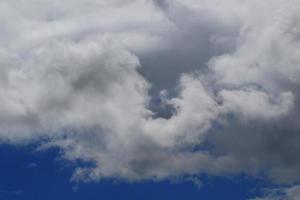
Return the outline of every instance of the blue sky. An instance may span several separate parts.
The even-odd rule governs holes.
[[[162,199],[188,199],[192,200],[201,199],[222,199],[241,200],[256,197],[262,193],[261,189],[269,185],[263,181],[260,181],[250,177],[241,176],[231,177],[214,177],[210,176],[202,177],[202,185],[200,188],[191,181],[178,180],[157,182],[144,181],[137,183],[132,183],[116,181],[102,181],[94,183],[75,183],[70,180],[74,166],[56,158],[59,150],[55,149],[33,153],[34,147],[14,147],[5,145],[1,145],[0,150],[0,164],[1,168],[0,177],[1,175],[0,184],[1,188],[0,197],[1,200],[37,200],[41,199],[46,200],[58,199],[59,200],[67,199],[78,200],[87,199],[91,200],[108,199],[143,199],[147,200]]]

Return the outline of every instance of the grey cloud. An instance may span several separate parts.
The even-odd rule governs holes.
[[[252,199],[253,200],[299,200],[300,193],[300,189],[298,185],[295,186],[283,188],[267,189],[266,188],[264,196],[262,197],[260,197]]]
[[[232,120],[230,126],[224,130],[217,131],[209,136],[212,143],[216,148],[214,150],[214,154],[221,156],[228,155],[237,167],[244,171],[248,171],[253,174],[258,173],[266,174],[270,178],[280,183],[287,183],[299,180],[299,150],[298,146],[299,140],[299,130],[297,127],[293,127],[283,119],[270,122],[254,121],[241,122],[238,120]]]
[[[153,0],[154,4],[156,5],[163,10],[167,10],[169,8],[170,4],[171,3],[167,0]]]
[[[263,171],[275,182],[293,183],[300,179],[298,158],[299,128],[299,43],[298,10],[278,1],[256,2],[191,0],[179,1],[89,1],[69,0],[63,4],[57,1],[45,1],[42,5],[36,0],[24,3],[13,0],[0,2],[0,19],[3,26],[0,31],[0,41],[5,41],[0,47],[1,78],[0,95],[0,141],[14,144],[39,141],[46,138],[43,148],[60,147],[64,159],[73,161],[79,159],[93,164],[89,167],[76,169],[72,180],[83,181],[100,180],[104,178],[118,178],[134,181],[149,179],[157,180],[188,175],[192,176],[202,173],[220,175],[244,172],[256,175]],[[165,118],[153,112],[160,112],[163,106],[167,107]],[[150,101],[153,97],[159,98],[159,103]],[[290,5],[299,6],[298,2],[290,1]],[[212,148],[205,148],[205,143],[211,144]]]

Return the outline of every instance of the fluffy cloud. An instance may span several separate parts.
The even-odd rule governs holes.
[[[7,137],[13,140],[17,137],[27,137],[35,133],[40,135],[58,132],[62,128],[80,128],[97,126],[98,125],[104,128],[109,126],[115,120],[121,120],[114,125],[121,129],[125,126],[130,126],[129,122],[120,123],[124,120],[130,118],[134,121],[136,117],[140,117],[147,114],[145,107],[147,103],[147,98],[146,91],[148,86],[145,80],[135,71],[139,64],[138,59],[127,51],[121,49],[110,40],[109,36],[103,36],[78,43],[63,40],[53,41],[33,49],[21,58],[16,56],[11,62],[4,63],[2,71],[1,100],[1,127],[3,138]]]
[[[42,147],[60,147],[64,159],[73,161],[82,160],[92,164],[86,167],[77,167],[73,180],[99,180],[103,178],[120,178],[128,180],[158,179],[203,173],[217,174],[247,172],[256,173],[264,171],[274,180],[280,182],[292,182],[300,180],[298,154],[300,109],[299,104],[300,51],[298,2],[294,1],[284,2],[279,0],[242,2],[234,0],[226,1],[188,0],[184,2],[173,0],[156,1],[136,0],[121,1],[117,0],[107,2],[93,0],[83,1],[27,1],[12,0],[0,2],[0,64],[1,68],[0,105],[0,141],[4,143],[19,144],[43,141]]]

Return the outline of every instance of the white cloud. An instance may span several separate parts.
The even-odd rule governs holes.
[[[228,140],[235,133],[226,133],[227,128],[231,128],[240,123],[258,121],[268,127],[279,121],[283,127],[290,126],[290,130],[300,130],[296,126],[300,113],[298,104],[300,95],[299,90],[300,48],[298,10],[289,6],[300,6],[296,1],[285,2],[277,0],[243,2],[234,0],[226,1],[189,0],[182,2],[177,1],[115,0],[110,2],[92,0],[42,1],[35,0],[25,1],[10,0],[0,2],[0,59],[1,69],[0,82],[0,140],[11,144],[36,141],[46,139],[44,147],[57,146],[61,148],[63,158],[70,160],[80,159],[94,163],[92,168],[78,168],[73,178],[77,180],[98,180],[102,178],[123,178],[129,180],[136,180],[198,174],[202,172],[217,174],[246,171],[253,166],[257,171],[267,169],[276,180],[295,181],[299,178],[298,174],[292,178],[298,164],[283,164],[286,157],[295,155],[284,150],[276,160],[261,158],[254,150],[243,149],[244,139],[238,138],[237,143],[227,147]],[[149,89],[170,80],[176,80],[180,76],[179,85],[172,85],[166,88],[171,95],[162,96],[164,105],[174,108],[170,118],[155,117],[150,108],[151,100]],[[264,132],[263,135],[253,134],[249,144],[257,145],[256,141],[262,139],[261,154],[272,159],[272,153],[267,139],[273,135]],[[227,139],[210,139],[214,132],[214,123],[222,123]],[[218,144],[214,149],[225,148],[221,155],[210,149],[196,150],[206,142]],[[148,82],[147,71],[154,77],[161,77],[160,81]],[[290,142],[290,138],[285,138],[275,131],[274,136],[279,135],[285,145]],[[254,159],[246,161],[242,158],[249,154]],[[237,116],[236,121],[231,121],[230,115]],[[277,171],[286,168],[287,175]],[[245,133],[249,131],[245,126],[240,132]],[[144,69],[141,62],[149,64]],[[203,64],[209,59],[207,67]],[[279,168],[273,167],[280,162]],[[292,134],[296,139],[300,137]]]
[[[2,68],[3,82],[1,89],[1,109],[3,113],[1,123],[3,137],[20,137],[25,136],[19,132],[28,133],[35,132],[45,134],[48,132],[56,132],[63,128],[75,128],[91,127],[101,125],[102,128],[109,128],[111,123],[115,123],[116,128],[122,129],[129,125],[129,122],[121,123],[125,119],[135,120],[147,114],[145,107],[147,103],[147,82],[136,72],[136,68],[140,65],[138,59],[133,55],[112,42],[109,36],[101,36],[92,40],[87,40],[76,43],[72,41],[62,40],[52,41],[44,45],[31,50],[22,58],[13,59],[10,63],[4,63],[6,67]]]
[[[292,107],[294,102],[293,101],[293,94],[290,92],[281,93],[281,94],[273,99],[266,93],[258,90],[252,89],[248,89],[244,90],[236,90],[232,91],[228,90],[223,90],[219,93],[222,98],[223,102],[223,108],[225,113],[236,113],[240,114],[244,118],[257,119],[261,118],[268,119],[282,115],[287,114]]]

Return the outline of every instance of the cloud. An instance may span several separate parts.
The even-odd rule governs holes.
[[[251,199],[254,200],[298,200],[300,195],[300,189],[298,185],[287,188],[283,188],[269,189],[265,191],[265,195],[263,197],[259,198]]]
[[[226,113],[230,112],[235,113],[242,115],[246,119],[251,119],[266,118],[268,119],[273,117],[277,117],[288,112],[293,105],[293,94],[290,92],[281,93],[281,94],[273,99],[270,98],[268,94],[259,90],[251,89],[247,89],[243,90],[232,90],[234,91],[227,90],[223,90],[219,93],[223,101],[223,108]]]
[[[226,1],[188,0],[184,2],[174,1],[103,1],[89,0],[84,2],[77,0],[40,2],[36,0],[24,1],[11,0],[0,2],[0,42],[1,83],[0,90],[0,139],[1,143],[24,144],[43,141],[41,148],[60,147],[63,159],[72,161],[81,160],[92,164],[86,167],[78,167],[73,176],[73,180],[90,181],[113,178],[135,181],[147,179],[161,179],[206,173],[218,175],[243,172],[254,174],[265,172],[273,181],[291,183],[300,180],[298,155],[300,106],[299,77],[300,62],[299,58],[299,3],[295,1],[283,2],[279,0],[261,2],[257,1],[243,2],[232,0]],[[169,115],[161,115],[165,108]]]

